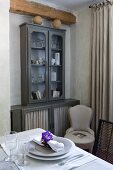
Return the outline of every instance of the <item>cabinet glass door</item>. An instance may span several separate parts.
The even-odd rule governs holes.
[[[51,31],[49,35],[50,40],[49,47],[49,97],[51,100],[55,99],[55,100],[60,98],[64,98],[64,38],[62,33],[52,32]]]
[[[47,80],[48,82],[46,74],[48,66],[47,53],[48,49],[47,42],[47,31],[37,31],[35,30],[30,33],[30,59],[29,63],[30,69],[29,68],[30,72],[30,85],[29,92],[30,100],[33,102],[46,100],[47,98]]]

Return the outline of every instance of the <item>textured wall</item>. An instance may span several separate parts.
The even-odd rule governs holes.
[[[91,16],[91,12],[89,8],[85,8],[77,12],[77,22],[76,24],[71,26],[71,66],[71,76],[70,74],[71,80],[70,86],[71,88],[71,97],[73,97],[79,99],[80,99],[81,103],[84,104],[89,105],[90,99],[90,30]]]
[[[10,129],[10,81],[9,64],[9,0],[1,0],[0,3],[0,135],[3,135],[5,131]]]
[[[24,16],[11,13],[10,13],[9,17],[10,29],[10,89],[11,101],[11,105],[16,105],[21,104],[21,74],[20,57],[20,32],[19,25],[25,22],[31,22],[31,20],[32,18],[28,16]]]

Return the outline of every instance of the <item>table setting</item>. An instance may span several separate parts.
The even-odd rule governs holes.
[[[17,133],[15,137],[16,140],[12,139],[10,143],[10,144],[7,145],[8,141],[6,143],[6,137],[4,137],[5,140],[2,139],[4,138],[0,138],[0,145],[1,143],[0,152],[0,170],[31,170],[44,170],[46,167],[46,170],[53,170],[57,169],[62,170],[68,170],[81,169],[83,170],[83,168],[87,167],[87,170],[91,169],[92,170],[100,170],[100,166],[101,168],[104,163],[104,167],[107,166],[108,170],[113,170],[113,166],[110,164],[81,149],[76,146],[73,142],[68,139],[61,137],[56,136],[50,132],[39,128],[35,129]],[[3,164],[4,161],[4,166],[8,166],[8,168],[2,168]],[[14,146],[14,141],[15,141],[16,144]],[[11,137],[14,134],[10,134]],[[13,144],[11,144],[12,140]],[[96,164],[96,169],[95,167]]]

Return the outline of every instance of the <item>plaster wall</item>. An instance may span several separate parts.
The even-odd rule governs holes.
[[[10,79],[9,62],[9,0],[1,0],[0,3],[0,135],[3,135],[5,131],[9,130],[10,128]]]
[[[83,104],[89,105],[90,103],[90,69],[91,65],[90,52],[90,34],[91,16],[91,12],[89,8],[87,7],[88,8],[83,8],[80,10],[76,12],[77,16],[77,23],[71,26],[70,32],[71,34],[71,45],[70,43],[71,49],[70,48],[71,54],[71,64],[70,81],[71,81],[70,86],[70,91],[71,97],[75,98],[80,99],[82,105]]]

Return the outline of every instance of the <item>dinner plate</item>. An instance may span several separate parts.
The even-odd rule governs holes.
[[[62,142],[64,144],[64,148],[63,150],[59,152],[55,152],[51,149],[46,149],[46,148],[42,146],[39,146],[39,150],[35,149],[35,146],[34,148],[32,147],[29,148],[29,151],[28,156],[29,156],[36,159],[47,160],[53,160],[60,159],[61,156],[68,156],[68,154],[73,147],[74,146],[75,146],[73,142],[68,139],[61,137],[56,137],[55,140],[59,142]],[[41,147],[41,150],[40,148]]]
[[[27,154],[27,156],[30,156],[28,157],[33,158],[39,160],[51,161],[54,160],[52,161],[56,160],[63,159],[68,157],[72,155],[73,151],[73,149],[75,146],[73,142],[72,141],[72,146],[69,152],[63,155],[59,156],[47,157],[41,156],[37,156],[30,153]],[[77,154],[78,154],[78,153],[77,152]]]

